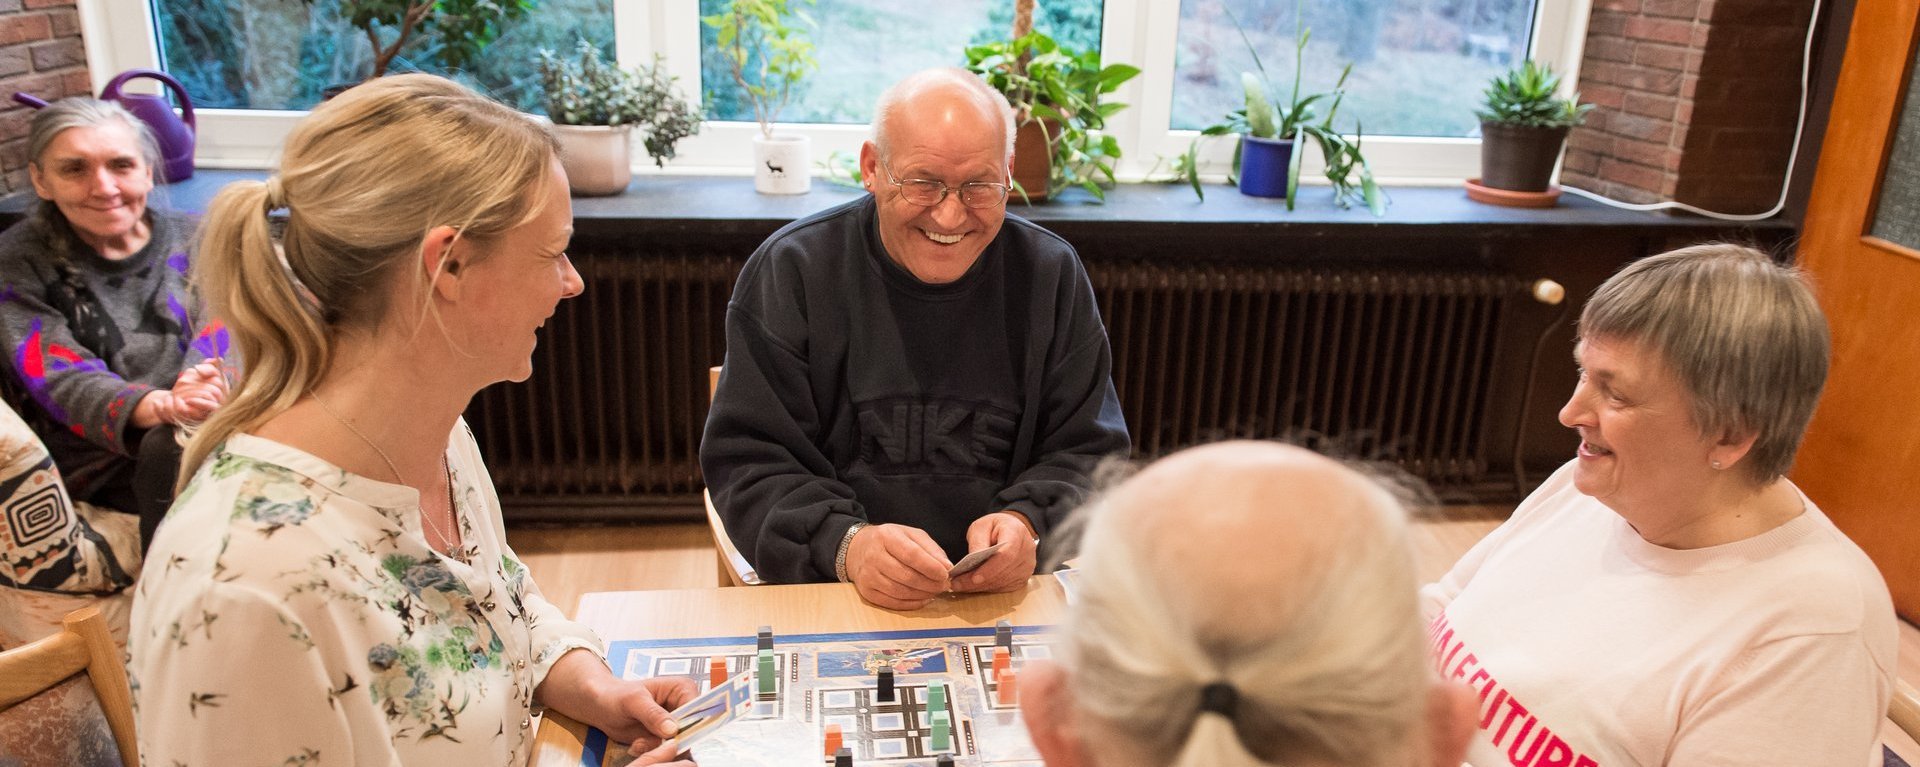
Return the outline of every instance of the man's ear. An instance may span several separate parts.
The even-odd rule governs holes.
[[[1067,673],[1055,662],[1035,660],[1023,666],[1020,672],[1020,708],[1030,736],[1046,767],[1086,767],[1092,764],[1084,746],[1076,713],[1067,684]]]
[[[446,300],[458,300],[461,290],[462,251],[460,233],[452,227],[442,225],[430,229],[424,238],[419,253],[423,278],[430,281],[435,295]]]
[[[1479,699],[1473,688],[1454,682],[1437,680],[1431,683],[1428,694],[1426,718],[1426,742],[1414,746],[1426,748],[1425,761],[1419,763],[1434,767],[1456,767],[1464,763],[1466,753],[1476,729]]]
[[[859,162],[863,186],[870,192],[875,192],[875,186],[880,169],[877,146],[873,141],[865,141],[861,148]]]

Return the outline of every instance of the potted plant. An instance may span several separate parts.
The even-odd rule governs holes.
[[[1041,200],[1075,185],[1104,201],[1104,187],[1115,182],[1113,166],[1122,153],[1116,138],[1098,134],[1107,119],[1127,105],[1100,100],[1140,73],[1136,66],[1116,64],[1101,67],[1098,51],[1072,51],[1044,33],[1030,31],[1032,0],[1021,0],[1016,12],[1013,39],[967,47],[968,68],[1006,96],[1016,112],[1017,129],[1012,173],[1015,187],[1028,202]]]
[[[1481,121],[1481,178],[1467,180],[1469,196],[1481,202],[1524,207],[1550,207],[1558,197],[1558,190],[1550,188],[1551,175],[1570,129],[1582,123],[1592,105],[1579,105],[1577,94],[1570,99],[1556,96],[1561,80],[1548,68],[1529,60],[1493,79],[1484,93],[1485,101],[1477,114]]]
[[[1383,215],[1389,200],[1375,181],[1362,152],[1359,130],[1350,139],[1332,127],[1353,65],[1346,65],[1332,91],[1301,95],[1302,66],[1310,30],[1296,26],[1294,82],[1289,96],[1283,103],[1272,98],[1276,92],[1244,28],[1240,32],[1258,71],[1242,73],[1245,106],[1231,113],[1224,122],[1204,128],[1177,166],[1198,197],[1205,199],[1198,172],[1198,145],[1205,137],[1233,134],[1240,135],[1229,174],[1229,183],[1236,183],[1244,194],[1263,197],[1284,197],[1289,211],[1295,208],[1301,157],[1299,146],[1309,137],[1320,147],[1336,204],[1345,207],[1358,203],[1364,205],[1376,215]],[[1323,101],[1327,103],[1327,113],[1320,117],[1315,109]]]
[[[448,69],[467,69],[510,23],[526,16],[535,6],[535,0],[341,0],[338,14],[366,35],[374,54],[371,78],[383,76],[391,62],[409,43],[429,36],[438,42],[432,56]],[[351,85],[338,85],[329,87],[329,97]],[[381,29],[395,30],[387,42],[382,41]],[[303,0],[310,7],[317,0]]]
[[[657,57],[654,64],[628,71],[604,60],[599,49],[588,41],[580,40],[573,58],[563,58],[546,49],[538,53],[538,68],[549,118],[553,121],[572,190],[577,195],[609,195],[624,192],[631,178],[631,141],[634,128],[642,129],[645,148],[658,167],[673,156],[677,140],[698,132],[703,115],[674,93],[673,82]]]
[[[810,146],[807,137],[773,133],[773,124],[800,82],[818,67],[812,44],[800,30],[789,23],[789,0],[728,0],[718,13],[701,18],[703,23],[716,29],[716,44],[730,66],[731,75],[751,104],[761,131],[754,138],[755,190],[769,194],[802,194],[810,189]]]

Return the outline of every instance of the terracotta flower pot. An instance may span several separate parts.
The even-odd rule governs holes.
[[[1026,200],[1032,202],[1042,201],[1048,198],[1051,176],[1052,153],[1047,136],[1058,136],[1060,127],[1057,123],[1038,119],[1031,119],[1017,126],[1012,173],[1014,180],[1026,194]],[[1010,199],[1020,200],[1019,192],[1015,192]]]
[[[1482,121],[1481,154],[1482,172],[1479,183],[1488,188],[1525,192],[1543,192],[1547,190],[1556,162],[1569,131],[1567,127],[1550,128],[1522,126]]]

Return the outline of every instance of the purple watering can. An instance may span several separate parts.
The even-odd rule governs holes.
[[[189,179],[193,173],[196,124],[191,100],[182,84],[164,72],[148,69],[132,69],[119,74],[107,83],[100,96],[101,100],[116,101],[148,125],[156,140],[162,158],[160,178],[165,182],[175,182]],[[173,92],[182,108],[177,116],[165,96],[121,92],[122,86],[129,81],[143,77],[158,80]],[[47,102],[29,94],[17,92],[12,95],[14,101],[36,108],[47,106]]]

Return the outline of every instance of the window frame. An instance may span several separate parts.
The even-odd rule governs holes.
[[[1166,175],[1164,162],[1183,153],[1197,132],[1170,128],[1179,9],[1177,0],[1104,0],[1102,50],[1105,63],[1126,62],[1142,68],[1142,74],[1123,86],[1113,97],[1132,106],[1110,119],[1108,129],[1126,151],[1116,170],[1122,181],[1140,181],[1150,173]],[[698,0],[615,0],[615,54],[624,65],[645,62],[660,54],[686,94],[701,93]],[[133,68],[162,68],[151,0],[77,0],[91,79],[96,91],[115,73]],[[198,109],[197,163],[210,168],[269,168],[291,127],[305,112],[281,110]],[[1478,173],[1478,139],[1368,136],[1364,147],[1375,176],[1384,183],[1403,185],[1450,185]],[[1563,72],[1562,93],[1571,95],[1576,84],[1592,0],[1538,0],[1529,54]],[[708,121],[699,135],[682,140],[664,172],[748,176],[751,137],[759,128],[752,122]],[[867,125],[779,124],[777,131],[811,137],[815,165],[835,153],[856,156],[869,131]],[[1203,178],[1223,180],[1234,142],[1225,138],[1204,143],[1200,158]],[[1321,184],[1318,152],[1309,152],[1302,162],[1302,181]],[[642,150],[633,158],[636,173],[660,172]]]

